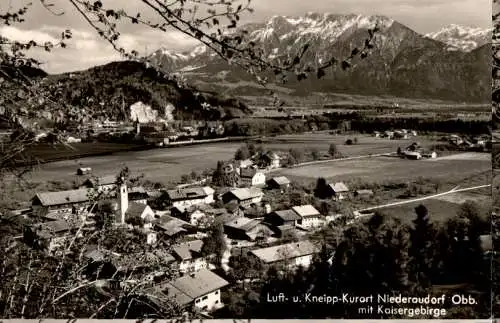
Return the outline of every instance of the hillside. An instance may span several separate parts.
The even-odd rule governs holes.
[[[347,56],[355,46],[361,46],[368,35],[368,29],[378,25],[380,29],[375,38],[375,46],[370,55],[364,60],[355,62],[354,67],[346,71],[339,68],[333,68],[328,71],[325,78],[318,80],[314,76],[304,82],[297,82],[292,75],[288,83],[279,85],[297,96],[305,96],[313,92],[362,94],[367,95],[390,95],[402,97],[435,99],[472,102],[489,102],[490,56],[484,45],[469,52],[458,50],[441,41],[432,39],[418,33],[398,22],[383,16],[342,15],[309,13],[304,17],[290,17],[276,16],[264,23],[256,23],[241,27],[249,31],[249,40],[257,42],[271,61],[283,55],[291,55],[306,43],[310,44],[309,50],[303,60],[303,64],[316,65],[318,61],[323,61],[332,56],[340,58]],[[232,95],[259,96],[264,93],[246,72],[236,67],[229,65],[201,46],[189,53],[177,54],[162,48],[150,57],[159,64],[170,67],[171,71],[182,71],[187,78],[202,88],[220,91]]]
[[[174,82],[168,80],[151,68],[147,68],[144,64],[130,61],[110,63],[83,71],[56,75],[47,75],[40,71],[31,75],[39,84],[40,92],[48,94],[64,107],[62,111],[53,109],[54,104],[49,102],[42,103],[42,108],[37,111],[30,111],[29,116],[33,119],[37,118],[52,121],[59,121],[79,123],[97,120],[111,119],[126,120],[130,117],[130,106],[139,101],[151,106],[160,116],[165,115],[167,106],[172,105],[176,108],[172,113],[175,119],[192,119],[217,120],[245,115],[251,112],[245,104],[234,98],[224,97],[211,93],[200,93],[192,89],[181,88]],[[8,89],[19,100],[29,101],[29,96],[16,86],[11,84]],[[209,107],[202,103],[210,103]]]

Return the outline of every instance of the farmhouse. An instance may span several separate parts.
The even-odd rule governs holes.
[[[52,252],[63,244],[68,238],[73,238],[77,227],[69,222],[64,220],[60,220],[56,221],[51,221],[32,225],[25,228],[23,236],[25,242],[31,245],[35,244],[48,252]]]
[[[131,202],[126,212],[126,217],[125,222],[130,223],[142,223],[144,228],[152,228],[155,217],[154,211],[146,204]]]
[[[226,204],[235,201],[241,206],[248,207],[253,204],[260,203],[264,195],[261,189],[252,187],[253,188],[240,188],[231,190],[225,193],[222,197],[223,202]]]
[[[168,190],[166,193],[167,203],[175,207],[188,207],[193,205],[202,204],[209,204],[214,202],[214,190],[209,187],[192,187],[188,188],[180,188],[173,190]]]
[[[81,176],[84,175],[90,174],[92,172],[92,168],[88,167],[81,167],[77,169],[77,175]]]
[[[252,168],[245,168],[240,170],[240,184],[247,186],[250,186],[261,187],[265,186],[266,178],[265,174],[264,173]]]
[[[298,266],[309,267],[312,262],[314,254],[318,253],[318,249],[308,240],[304,241],[294,242],[282,245],[253,250],[249,252],[265,265],[283,265],[287,267],[296,267]]]
[[[267,184],[269,188],[274,189],[287,189],[289,188],[291,183],[289,179],[287,177],[283,176],[278,176],[280,177],[275,177],[269,180]]]
[[[339,183],[329,184],[329,190],[331,195],[337,200],[343,200],[349,198],[350,189],[342,182],[337,182]]]
[[[77,214],[84,209],[89,199],[87,189],[80,189],[76,190],[71,190],[55,192],[45,192],[36,194],[32,201],[32,208],[41,212],[40,214],[48,215],[46,214],[60,215]]]
[[[302,217],[293,210],[289,209],[289,210],[274,211],[266,216],[266,222],[276,227],[278,227],[286,225],[294,227],[299,219],[300,221]]]
[[[158,219],[154,223],[154,228],[158,231],[165,235],[169,238],[180,238],[189,234],[195,230],[190,224],[177,218],[165,215]]]
[[[189,308],[193,307],[203,311],[211,311],[223,307],[221,300],[221,289],[230,284],[225,280],[209,270],[204,269],[194,273],[186,275],[168,283],[155,286],[154,289],[157,293],[147,293],[150,294],[157,294],[155,299],[172,299],[178,304],[184,308]]]
[[[149,198],[149,196],[147,192],[143,187],[139,186],[137,187],[133,187],[129,190],[128,195],[128,199],[133,202],[143,204],[147,204],[147,202]]]
[[[311,229],[320,227],[324,225],[325,219],[323,215],[311,205],[304,205],[302,206],[296,206],[292,208],[295,213],[300,216],[300,219],[296,220],[296,226],[305,229]]]
[[[256,219],[252,219],[244,217],[239,217],[224,224],[224,231],[230,239],[255,241],[256,240],[263,239],[272,235],[273,231],[268,227],[266,225],[262,224],[261,220]]]
[[[267,152],[262,154],[259,159],[259,166],[265,168],[273,169],[278,168],[281,166],[280,158],[276,153],[269,151]]]
[[[194,226],[203,227],[207,226],[210,224],[214,217],[209,208],[205,208],[206,205],[202,204],[189,207],[173,207],[171,210],[171,215],[179,218],[189,223]]]
[[[374,193],[372,190],[365,189],[361,189],[363,190],[357,190],[354,192],[354,196],[357,197],[366,198],[371,197],[375,194]]]
[[[179,264],[179,269],[181,273],[186,273],[198,271],[205,268],[208,268],[208,257],[202,255],[203,240],[195,240],[175,245],[172,248],[172,254]]]

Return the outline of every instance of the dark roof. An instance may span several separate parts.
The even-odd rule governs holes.
[[[167,284],[165,293],[181,305],[185,305],[200,297],[229,285],[228,282],[214,273],[207,269],[203,269],[195,273],[181,277]]]
[[[311,242],[306,240],[307,241],[292,242],[292,243],[249,251],[254,255],[264,262],[267,263],[271,263],[282,260],[286,258],[295,258],[312,254],[317,253],[318,249]]]
[[[249,231],[253,229],[261,223],[261,221],[256,219],[252,219],[244,217],[240,217],[233,219],[225,223],[224,226],[245,231]]]
[[[240,177],[243,178],[253,178],[257,172],[258,171],[252,168],[244,168],[240,170]]]
[[[283,220],[286,221],[290,221],[299,220],[302,218],[296,212],[290,209],[288,210],[283,210],[272,212],[275,214]]]
[[[187,222],[181,220],[167,215],[165,215],[156,221],[155,226],[164,231],[164,233],[170,236],[173,236],[179,233],[188,232],[187,228],[191,227],[191,225]]]
[[[83,203],[88,201],[88,189],[78,189],[76,190],[72,190],[53,192],[48,192],[38,193],[35,198],[39,200],[42,206],[54,206],[66,204],[70,204]]]
[[[200,254],[203,246],[203,241],[201,240],[193,240],[195,241],[191,241],[175,245],[172,248],[172,252],[179,256],[182,260],[186,260],[193,259],[195,255],[193,254]]]
[[[167,193],[168,198],[173,201],[194,199],[205,198],[207,195],[207,193],[203,188],[199,187],[192,187],[190,188],[185,188],[172,190],[168,190]]]
[[[141,217],[144,212],[149,206],[145,204],[140,203],[130,202],[126,213],[129,219],[130,218],[137,218]],[[153,219],[147,219],[151,221]]]

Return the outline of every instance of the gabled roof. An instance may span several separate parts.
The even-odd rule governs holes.
[[[42,206],[54,206],[66,204],[70,204],[83,203],[88,201],[88,189],[78,189],[76,190],[71,190],[55,192],[48,192],[38,193],[35,198],[39,200]]]
[[[227,222],[223,225],[225,226],[237,229],[244,231],[249,231],[253,229],[261,223],[261,221],[256,219],[252,219],[245,217],[238,217]]]
[[[240,201],[251,199],[262,195],[263,194],[262,190],[258,188],[253,187],[251,188],[240,188],[234,189],[225,194],[231,193],[234,196]]]
[[[204,188],[198,187],[193,187],[189,188],[186,188],[170,190],[167,191],[167,195],[170,200],[175,201],[184,200],[195,199],[204,198],[208,195],[205,190]]]
[[[300,220],[301,218],[301,216],[293,210],[291,209],[287,210],[283,210],[272,212],[275,214],[280,218],[285,221],[289,221]]]
[[[187,222],[181,220],[167,215],[165,215],[156,221],[155,226],[164,231],[164,233],[170,236],[173,236],[179,233],[185,232],[189,231],[186,229],[192,226]]]
[[[204,192],[206,195],[207,196],[211,195],[215,193],[215,190],[212,188],[208,186],[206,186],[202,188]]]
[[[278,176],[280,177],[275,177],[270,180],[274,181],[276,184],[281,185],[287,185],[291,183],[289,179],[287,177],[283,176]]]
[[[195,300],[195,299],[220,289],[229,285],[228,282],[214,273],[207,269],[203,269],[199,271],[179,278],[166,284],[164,292],[167,296],[172,297],[179,305],[186,305]]]
[[[68,222],[69,221],[61,220],[56,220],[58,221],[53,221],[45,222],[33,225],[38,229],[38,230],[53,233],[58,233],[68,231],[74,228],[75,227]]]
[[[349,192],[349,190],[347,186],[342,182],[336,182],[338,183],[331,184],[329,185],[335,193]]]
[[[320,215],[320,212],[311,205],[304,205],[300,206],[296,206],[291,209],[296,212],[301,218],[306,217],[315,216]]]
[[[309,241],[301,241],[265,248],[249,251],[258,258],[265,263],[271,263],[286,259],[286,258],[290,259],[313,254],[318,252],[318,248],[313,244]]]
[[[178,244],[172,247],[172,252],[177,255],[177,256],[183,260],[188,260],[193,259],[195,255],[193,254],[200,254],[203,246],[203,241],[201,240],[195,240],[193,241],[186,242],[184,243]]]
[[[130,202],[126,213],[129,218],[143,218],[143,215],[146,210],[151,208],[148,205],[140,203]],[[144,220],[152,221],[153,219],[149,218],[151,219],[146,219]]]
[[[257,170],[252,168],[244,168],[240,170],[240,177],[243,178],[252,178],[257,174]]]

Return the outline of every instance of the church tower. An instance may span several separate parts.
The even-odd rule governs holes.
[[[128,197],[128,191],[127,186],[124,179],[122,177],[122,182],[119,188],[120,192],[119,193],[119,219],[117,219],[120,224],[125,224],[125,216],[128,209],[129,204]]]

